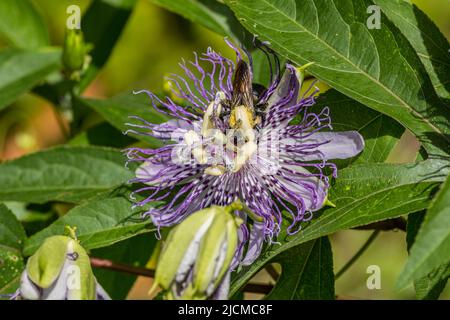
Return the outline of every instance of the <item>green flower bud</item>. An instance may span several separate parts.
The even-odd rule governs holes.
[[[75,239],[65,236],[55,236],[47,238],[40,248],[28,259],[25,271],[22,274],[19,294],[22,299],[31,300],[84,300],[109,299],[106,293],[97,282],[93,274],[90,263],[89,257],[86,252]]]
[[[212,297],[227,275],[238,244],[238,227],[243,221],[231,213],[241,204],[235,203],[227,207],[213,206],[194,213],[172,229],[162,250],[156,270],[155,279],[155,286],[159,285],[168,292],[166,297],[170,299],[206,299]]]
[[[72,78],[79,77],[79,72],[86,68],[87,62],[91,58],[86,54],[92,49],[92,45],[84,43],[84,38],[81,30],[73,29],[67,29],[66,32],[62,57],[63,64],[68,74]]]

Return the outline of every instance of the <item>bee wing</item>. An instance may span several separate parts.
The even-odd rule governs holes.
[[[235,72],[233,83],[232,106],[235,107],[241,105],[247,106],[253,110],[252,82],[250,69],[246,62],[242,60],[240,60],[237,65]]]

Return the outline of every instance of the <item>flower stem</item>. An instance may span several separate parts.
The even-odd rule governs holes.
[[[363,245],[349,261],[337,272],[335,276],[335,281],[352,266],[356,261],[366,250],[376,238],[380,232],[380,230],[375,230]]]
[[[94,257],[91,257],[90,260],[92,267],[104,269],[108,269],[112,271],[116,271],[145,277],[154,278],[155,270],[146,268],[132,266],[120,263],[117,263],[107,259],[103,259]],[[253,283],[248,283],[243,287],[243,291],[248,292],[256,293],[267,294],[272,290],[273,286],[269,284]]]
[[[253,221],[258,222],[263,222],[263,218],[257,215],[246,205],[239,200],[236,200],[227,207],[231,210],[235,210],[244,211]]]

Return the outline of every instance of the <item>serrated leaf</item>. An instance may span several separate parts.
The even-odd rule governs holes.
[[[143,234],[117,243],[111,246],[94,250],[91,252],[92,256],[107,259],[113,261],[131,265],[135,267],[144,267],[149,259],[156,244],[157,240],[154,234]],[[98,281],[109,294],[113,300],[126,298],[137,277],[136,275],[127,274],[103,269],[94,269],[94,273]]]
[[[403,0],[374,0],[375,4],[379,5],[388,18],[395,24],[406,37],[414,48],[426,69],[437,92],[440,96],[446,98],[450,97],[450,44],[430,18],[415,5]]]
[[[60,65],[60,55],[61,53],[59,49],[39,49],[33,50],[7,49],[0,52],[0,110],[7,106],[22,94],[26,92],[41,81],[47,76],[58,69]]]
[[[86,249],[94,249],[108,246],[139,234],[152,231],[149,220],[142,220],[140,216],[143,209],[132,211],[132,202],[125,196],[117,196],[110,198],[101,197],[75,207],[62,217],[57,220],[48,227],[30,237],[26,242],[24,249],[25,256],[31,255],[36,251],[46,238],[55,235],[62,235],[65,231],[65,226],[77,227],[76,233],[81,245]]]
[[[144,94],[137,94],[127,93],[108,99],[80,99],[80,102],[91,108],[100,114],[108,122],[118,129],[124,132],[133,128],[127,125],[127,123],[137,123],[142,124],[137,121],[129,118],[132,116],[137,116],[151,123],[160,123],[165,121],[169,118],[155,110],[149,97]],[[130,134],[130,136],[142,141],[147,142],[150,146],[155,147],[161,146],[161,141],[158,140],[150,136],[143,134],[142,135]]]
[[[0,34],[8,40],[14,46],[21,48],[35,48],[45,46],[49,44],[49,37],[47,28],[41,16],[34,6],[32,2],[28,0],[2,0],[0,3]]]
[[[322,237],[290,249],[275,257],[271,262],[277,262],[281,264],[282,268],[281,275],[274,289],[265,298],[271,300],[325,300],[323,299],[331,300],[335,299],[334,286],[333,260],[330,242],[327,237]]]
[[[366,9],[374,3],[368,0],[288,0],[284,1],[274,0],[225,0],[243,25],[262,40],[268,41],[274,50],[300,66],[310,62],[316,62],[307,69],[312,74],[334,88],[362,103],[397,120],[419,137],[429,151],[447,153],[449,144],[448,107],[439,99],[425,70],[414,50],[398,29],[382,14],[380,29],[368,29],[366,23],[369,16]]]
[[[311,221],[302,224],[302,230],[293,236],[287,236],[281,235],[277,240],[281,245],[276,244],[269,247],[250,267],[244,268],[237,275],[232,285],[231,296],[252,277],[255,273],[276,256],[289,249],[306,242],[342,230],[356,227],[418,211],[427,207],[436,188],[442,180],[441,174],[448,174],[444,164],[437,162],[426,161],[415,164],[406,164],[398,165],[381,163],[377,164],[369,164],[353,165],[339,171],[338,178],[332,184],[329,194],[329,199],[336,204],[335,208],[327,207],[318,212],[314,213],[314,217]]]
[[[244,31],[230,9],[221,2],[214,0],[149,0],[154,4],[160,6],[185,18],[190,20],[195,23],[203,26],[223,36],[230,36],[235,40],[251,40],[251,37],[244,39]]]
[[[396,286],[398,289],[402,289],[415,279],[425,276],[435,269],[450,262],[450,175],[446,180],[441,189],[432,203],[419,230],[414,243],[411,248],[409,257],[405,266],[398,279]]]
[[[117,186],[132,178],[132,173],[124,166],[125,160],[120,151],[111,148],[93,147],[69,147],[63,146],[31,154],[15,160],[0,164],[0,200],[42,203],[53,200],[58,201],[77,202],[92,197]]]
[[[116,43],[120,37],[134,7],[136,0],[93,0],[82,18],[81,28],[84,34],[86,43],[90,43],[94,44],[94,49],[89,53],[92,58],[90,65],[83,76],[78,87],[80,91],[83,91],[95,77],[107,61]]]
[[[445,287],[448,279],[450,276],[450,263],[437,268],[424,277],[414,280],[414,286],[417,298],[423,300],[438,299],[441,293]],[[413,244],[420,227],[423,222],[425,215],[425,211],[422,211],[411,214],[408,216],[406,241],[408,250],[409,251]]]
[[[26,236],[24,231],[20,223],[12,212],[4,205],[0,203],[0,294],[9,294],[14,292],[18,286],[21,273],[24,268],[23,258],[21,252]]]
[[[349,131],[353,130],[357,131],[364,137],[365,147],[363,151],[356,157],[338,161],[339,166],[346,166],[352,164],[358,164],[376,162],[383,162],[387,159],[390,152],[396,144],[404,131],[404,128],[396,121],[374,110],[369,109],[360,103],[342,94],[335,90],[328,90],[325,94],[321,94],[317,99],[313,109],[318,110],[323,107],[329,107],[330,111],[331,124],[334,131]]]

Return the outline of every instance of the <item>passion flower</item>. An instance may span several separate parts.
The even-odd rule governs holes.
[[[159,227],[176,225],[198,210],[214,205],[226,206],[239,199],[253,212],[262,219],[262,223],[255,223],[250,233],[246,224],[241,225],[239,250],[250,240],[242,264],[249,264],[259,255],[264,239],[270,240],[280,232],[284,211],[291,215],[290,225],[287,229],[288,235],[297,232],[302,221],[310,219],[313,212],[319,210],[326,203],[329,180],[325,170],[330,167],[333,177],[337,174],[335,165],[328,160],[355,157],[364,147],[364,140],[357,131],[333,132],[328,107],[318,110],[314,109],[316,91],[312,86],[299,95],[305,69],[287,64],[282,77],[278,66],[274,79],[267,88],[252,84],[252,70],[251,57],[247,63],[238,49],[229,43],[236,53],[236,63],[209,48],[205,54],[195,56],[195,61],[180,64],[187,77],[173,75],[168,79],[173,95],[185,102],[183,106],[170,97],[162,100],[152,93],[144,90],[152,101],[155,109],[174,118],[162,124],[152,123],[146,119],[135,117],[140,123],[129,124],[134,127],[130,132],[150,135],[167,143],[159,149],[130,148],[127,153],[129,160],[141,163],[132,182],[145,184],[135,192],[145,193],[145,199],[135,203],[139,207],[151,202],[169,199],[163,206],[150,209],[145,213]],[[245,213],[237,213],[245,220]]]

